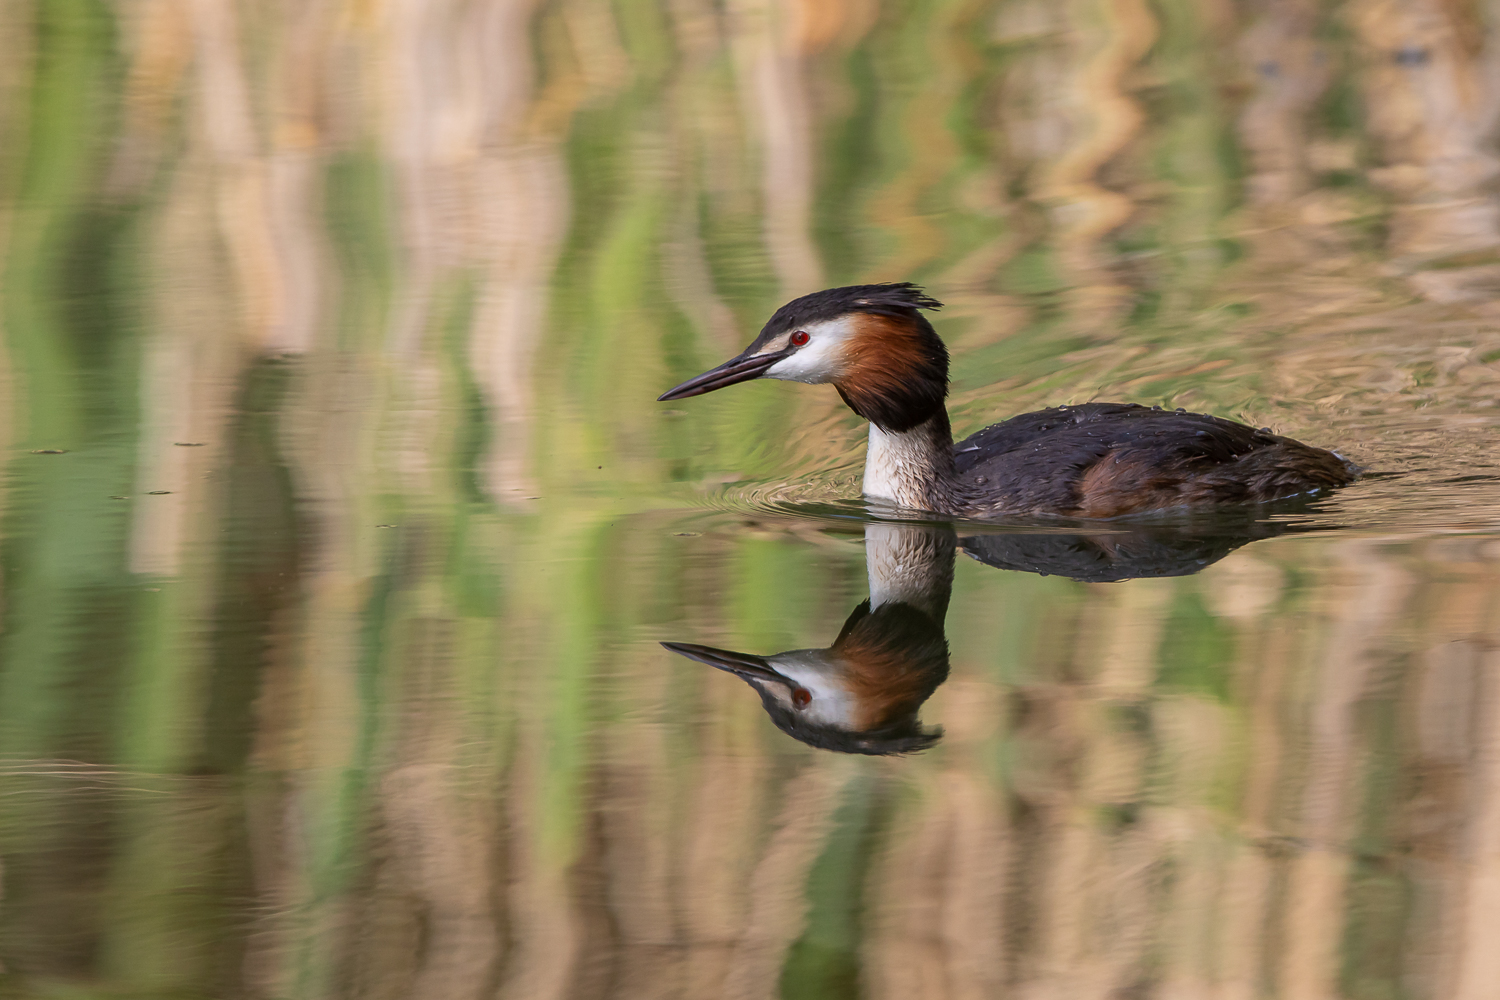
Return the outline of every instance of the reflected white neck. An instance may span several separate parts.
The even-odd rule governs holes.
[[[905,603],[922,610],[940,621],[945,613],[953,571],[951,547],[944,550],[943,537],[930,529],[909,525],[876,522],[865,525],[865,549],[871,609],[877,609],[888,603]]]

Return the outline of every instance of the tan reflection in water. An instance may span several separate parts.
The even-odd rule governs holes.
[[[1,13],[7,158],[38,150],[35,169],[7,171],[6,235],[6,429],[19,461],[97,460],[68,400],[135,399],[97,437],[128,436],[125,479],[73,479],[34,503],[22,464],[7,543],[38,545],[7,563],[4,966],[19,980],[144,993],[287,996],[774,996],[790,962],[808,967],[840,898],[859,909],[847,947],[869,997],[1200,995],[1489,995],[1500,916],[1500,811],[1496,804],[1496,541],[1459,535],[1265,542],[1189,580],[1073,585],[959,563],[950,678],[922,708],[946,736],[926,757],[878,762],[802,754],[731,677],[679,674],[654,642],[690,623],[757,650],[828,641],[850,605],[817,558],[790,556],[771,590],[818,583],[759,646],[727,564],[765,539],[721,532],[695,566],[614,526],[635,510],[778,468],[776,447],[836,468],[852,435],[833,401],[776,400],[680,432],[649,400],[791,294],[837,279],[915,278],[954,289],[966,411],[1104,393],[1189,394],[1395,466],[1417,453],[1445,478],[1494,468],[1493,174],[1494,44],[1458,3],[1048,4],[445,2],[250,4],[152,0],[94,14],[120,29],[87,102],[119,108],[77,160],[59,163],[54,134],[92,134],[22,93],[54,94],[65,24],[9,29],[50,6]],[[78,246],[50,236],[98,214],[131,221],[114,254],[140,271],[84,333],[66,325]],[[1449,486],[1421,504],[1374,480],[1344,510],[1468,523],[1489,513]],[[1039,339],[1059,301],[1088,341],[983,359],[1026,335]],[[119,530],[49,513],[131,492]],[[107,334],[129,343],[102,373],[76,360]],[[1327,101],[1354,92],[1365,110],[1335,129]],[[1129,316],[1161,292],[1160,326]],[[285,505],[289,524],[252,520]]]
[[[1398,207],[1392,218],[1391,248],[1406,258],[1428,259],[1494,248],[1500,240],[1500,210],[1489,187],[1500,169],[1491,138],[1500,113],[1500,63],[1493,45],[1484,44],[1484,26],[1477,8],[1428,0],[1360,0],[1349,5],[1348,16],[1365,48],[1362,81],[1366,90],[1370,130],[1381,146],[1383,165],[1371,177],[1395,197]],[[1463,287],[1441,275],[1431,275],[1418,286],[1444,300],[1462,297]],[[1491,264],[1487,289],[1492,295],[1500,269]]]
[[[664,751],[659,723],[624,718],[600,731],[610,749],[595,759],[578,853],[561,869],[537,829],[536,761],[518,760],[501,800],[454,763],[465,751],[451,739],[395,746],[371,833],[380,879],[349,901],[351,962],[407,983],[482,983],[504,968],[504,995],[569,995],[588,983],[621,996],[770,995],[806,920],[810,873],[836,829],[835,812],[860,780],[874,779],[889,797],[863,886],[865,987],[872,996],[978,996],[1002,983],[1031,995],[1108,996],[1150,975],[1162,990],[1293,996],[1340,996],[1348,948],[1376,947],[1383,932],[1411,942],[1410,973],[1450,984],[1482,976],[1492,915],[1486,898],[1492,821],[1484,786],[1493,720],[1467,697],[1482,676],[1472,667],[1443,668],[1448,647],[1488,635],[1500,581],[1479,540],[1457,538],[1413,548],[1373,539],[1320,545],[1316,612],[1288,620],[1281,574],[1263,572],[1292,550],[1271,548],[1244,567],[1235,554],[1200,578],[1086,586],[1078,612],[1097,634],[1079,634],[1056,675],[1013,685],[995,684],[984,664],[963,653],[923,714],[947,727],[943,749],[869,772],[829,754],[773,769],[758,740],[729,748],[737,724],[729,712],[707,726],[687,763]],[[1214,595],[1231,584],[1249,611],[1224,618],[1240,649],[1227,700],[1162,686],[1156,675],[1167,612],[1189,592]],[[1424,792],[1395,794],[1373,815],[1359,805],[1387,756],[1413,778],[1439,765],[1463,785],[1452,813],[1435,812]],[[1400,918],[1369,893],[1370,860],[1413,878],[1414,910]],[[972,575],[953,600],[958,621],[995,616],[998,596]],[[1438,618],[1422,615],[1460,573],[1475,600]],[[435,703],[415,699],[413,721],[435,736],[460,730]],[[423,950],[381,933],[418,917],[430,923]],[[1098,664],[1100,651],[1144,657],[1145,671]],[[1396,743],[1386,745],[1370,713],[1395,710]],[[1474,722],[1422,721],[1464,702]],[[667,775],[686,765],[689,779],[675,795]],[[992,757],[1001,744],[1010,767],[997,780]],[[1415,694],[1433,684],[1449,684],[1447,695]],[[1410,667],[1389,672],[1402,649]],[[1434,840],[1433,822],[1453,825]]]
[[[1126,223],[1136,209],[1129,197],[1100,184],[1100,174],[1137,136],[1144,123],[1144,113],[1126,89],[1126,80],[1157,38],[1157,24],[1149,5],[1139,0],[1102,0],[1070,27],[1081,36],[1073,44],[1086,53],[1068,76],[1071,117],[1080,121],[1078,140],[1045,170],[1037,196],[1051,208],[1061,258],[1074,273],[1086,321],[1107,321],[1124,307],[1127,291],[1105,277],[1111,272],[1100,241]]]
[[[578,205],[574,171],[604,170],[606,162],[568,148],[569,130],[657,73],[637,32],[597,3],[377,6],[365,9],[316,2],[254,22],[272,42],[260,63],[237,12],[220,4],[156,0],[134,13],[125,34],[130,80],[109,183],[118,196],[162,180],[167,199],[151,209],[158,377],[147,378],[141,400],[169,435],[207,437],[233,396],[236,338],[247,352],[343,352],[393,419],[365,428],[355,449],[382,448],[409,489],[432,478],[433,443],[452,433],[452,343],[461,344],[462,378],[474,380],[487,428],[477,471],[488,495],[516,505],[543,491],[551,431],[534,422],[540,399],[598,379],[559,343],[556,312],[560,268],[583,268],[593,308],[626,307],[660,283],[699,338],[739,340],[723,289],[726,249],[710,215],[733,204],[737,260],[757,257],[778,288],[767,302],[824,283],[817,214],[838,192],[820,187],[851,99],[836,70],[857,45],[883,45],[888,25],[860,5],[751,4],[720,11],[687,2],[662,8],[658,43],[681,58],[682,77],[654,93],[661,112],[613,142],[639,178],[613,197],[672,205],[658,217],[604,224],[601,244],[564,254],[569,227],[600,227],[599,204]],[[923,50],[942,70],[934,86],[890,85],[894,122],[858,125],[870,180],[855,200],[878,234],[854,278],[929,276],[959,292],[955,313],[974,324],[958,353],[1007,338],[1031,309],[993,290],[995,272],[1031,255],[1060,283],[1079,331],[1105,338],[1142,292],[1140,267],[1120,255],[1114,241],[1140,227],[1165,226],[1175,210],[1149,175],[1154,151],[1218,140],[1197,125],[1180,140],[1143,110],[1178,64],[1152,64],[1154,47],[1219,44],[1245,100],[1222,104],[1246,159],[1249,214],[1212,219],[1213,198],[1180,213],[1193,265],[1149,279],[1174,303],[1225,285],[1203,261],[1210,239],[1239,238],[1253,253],[1232,291],[1264,309],[1266,331],[1332,311],[1357,311],[1377,327],[1393,303],[1352,259],[1357,226],[1377,209],[1367,188],[1327,182],[1363,170],[1360,136],[1329,136],[1317,120],[1334,76],[1362,88],[1381,165],[1367,178],[1400,194],[1390,245],[1419,289],[1442,301],[1475,297],[1491,264],[1461,256],[1490,246],[1486,156],[1488,48],[1475,48],[1447,6],[1352,4],[1337,14],[1357,27],[1364,49],[1344,53],[1325,40],[1328,14],[1291,0],[1229,14],[1195,9],[1174,20],[1199,34],[1174,40],[1145,5],[1117,0],[1073,6],[1009,3],[970,17],[947,12],[931,23],[944,45]],[[977,28],[1006,54],[978,125],[993,130],[994,159],[966,175],[962,148],[943,127],[944,108],[984,79],[961,32]],[[596,443],[599,413],[564,432],[634,458],[657,430],[654,410],[620,436]],[[952,222],[966,215],[1004,220],[1004,233],[974,246],[961,245]],[[142,524],[142,552],[170,553],[182,529]],[[881,151],[880,128],[915,130],[909,163]],[[646,357],[592,346],[572,348],[608,367],[627,359],[648,382]],[[175,100],[182,106],[183,157],[171,159],[167,122]],[[651,312],[627,336],[661,334],[670,317]],[[1310,295],[1292,295],[1283,271],[1299,260],[1312,269],[1294,278]],[[835,418],[821,398],[797,404],[821,421]],[[145,466],[168,461],[153,440],[142,445]],[[1231,184],[1235,177],[1203,175],[1184,187]],[[1310,370],[1300,356],[1285,366],[1293,383]],[[627,335],[613,318],[599,331],[604,340]],[[1266,286],[1289,293],[1278,303],[1259,302]],[[1429,268],[1436,247],[1460,260]],[[615,265],[647,255],[639,276]],[[923,207],[952,196],[945,213]],[[173,566],[160,554],[139,565]]]

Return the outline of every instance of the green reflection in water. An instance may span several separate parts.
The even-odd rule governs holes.
[[[876,842],[875,826],[880,812],[879,791],[870,775],[859,775],[841,789],[841,801],[822,852],[808,874],[807,929],[790,950],[781,974],[780,995],[785,999],[860,997],[859,979],[863,886],[869,870],[869,855]]]
[[[263,9],[58,1],[4,13],[4,354],[6,467],[0,691],[0,959],[16,995],[299,996],[910,995],[941,981],[955,993],[1149,991],[1436,997],[1482,982],[1492,916],[1472,901],[1497,836],[1486,802],[1495,729],[1483,651],[1494,647],[1495,540],[1458,530],[1492,524],[1497,332],[1483,282],[1495,250],[1460,211],[1488,190],[1422,186],[1472,150],[1458,133],[1404,146],[1370,113],[1466,78],[1472,45],[1390,56],[1402,32],[1341,11],[1220,10],[1184,3],[802,5],[765,11],[694,4],[432,5],[410,23],[393,7]],[[862,549],[814,518],[776,515],[766,497],[850,498],[863,430],[828,394],[761,384],[663,410],[658,392],[738,351],[782,299],[817,283],[921,279],[951,303],[940,323],[955,352],[955,424],[972,430],[1022,406],[1111,395],[1268,421],[1408,477],[1360,483],[1315,516],[1382,532],[1259,541],[1198,577],[1104,586],[960,563],[949,625],[954,673],[927,710],[949,733],[928,755],[849,766],[786,740],[738,681],[669,660],[656,642],[682,634],[769,651],[825,643],[866,592]],[[1273,86],[1249,53],[1260,29],[1282,31],[1276,74],[1296,99],[1282,117],[1255,117]],[[1401,234],[1414,216],[1437,228],[1440,254]],[[1403,285],[1414,259],[1450,285]]]

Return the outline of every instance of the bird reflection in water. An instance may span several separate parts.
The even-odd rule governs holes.
[[[880,756],[927,750],[941,738],[941,727],[923,728],[918,710],[949,674],[949,653],[943,625],[951,593],[955,553],[959,546],[979,561],[998,568],[1061,576],[1085,582],[1114,582],[1138,578],[1195,574],[1247,542],[1293,530],[1287,523],[1248,519],[1240,521],[1218,519],[1176,524],[1130,525],[1077,533],[1049,531],[996,533],[958,537],[948,525],[868,523],[864,532],[870,598],[854,609],[830,647],[758,655],[688,643],[662,642],[666,649],[739,676],[758,692],[769,716],[781,730],[812,747]]]
[[[758,692],[770,717],[781,730],[812,746],[844,752],[880,755],[907,753],[929,748],[941,737],[941,729],[923,729],[917,710],[949,673],[949,654],[943,626],[951,591],[956,540],[951,528],[875,522],[866,526],[866,557],[871,597],[854,609],[830,647],[792,650],[763,656],[686,643],[665,642],[665,648],[739,676]]]

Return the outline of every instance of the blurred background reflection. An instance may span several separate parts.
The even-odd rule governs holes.
[[[0,988],[16,997],[726,998],[1489,998],[1500,978],[1500,409],[1499,21],[1493,5],[1465,0],[9,0],[0,18]],[[839,755],[786,739],[739,678],[672,655],[660,641],[756,652],[822,648],[870,592],[858,486],[863,428],[830,391],[766,384],[668,406],[654,397],[740,348],[780,302],[828,284],[915,279],[949,304],[935,322],[954,352],[954,426],[961,435],[1026,407],[1106,398],[1206,410],[1341,450],[1372,474],[1328,500],[1203,549],[1201,574],[1115,573],[1109,538],[1054,551],[1027,534],[909,525],[964,544],[946,588],[946,678],[919,710],[943,740],[917,756]]]

